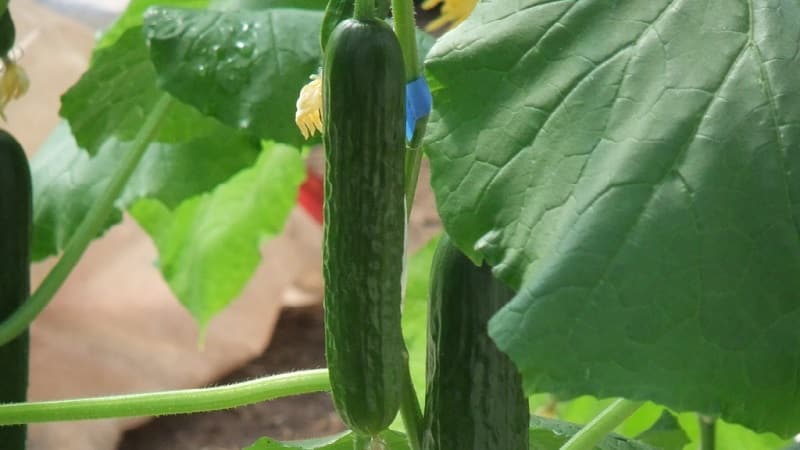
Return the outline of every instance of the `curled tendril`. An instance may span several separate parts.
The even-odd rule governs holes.
[[[29,87],[29,80],[23,68],[16,63],[16,59],[9,56],[0,59],[2,63],[2,72],[0,76],[0,116],[6,121],[5,112],[5,108],[10,101],[17,99],[24,95],[27,91]]]
[[[430,32],[444,28],[451,29],[458,25],[468,17],[475,7],[478,0],[427,0],[422,4],[422,8],[428,10],[433,9],[442,4],[440,16],[427,25],[426,30]]]
[[[296,109],[295,122],[306,140],[318,132],[323,133],[322,114],[322,77],[319,75],[312,75],[309,82],[301,89],[296,105]]]

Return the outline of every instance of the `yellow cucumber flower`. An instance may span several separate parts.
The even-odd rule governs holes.
[[[421,8],[428,10],[433,9],[442,4],[440,16],[427,25],[426,30],[430,32],[438,30],[447,26],[448,29],[451,29],[458,25],[468,17],[475,7],[478,0],[425,0]]]
[[[5,121],[4,109],[9,102],[20,97],[26,93],[29,87],[29,80],[24,70],[14,61],[7,57],[2,57],[2,74],[0,80],[0,115]]]
[[[323,133],[322,114],[322,77],[319,75],[311,75],[311,81],[302,88],[296,103],[296,109],[295,122],[306,140],[318,132]]]

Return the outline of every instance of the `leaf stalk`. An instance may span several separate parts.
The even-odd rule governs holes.
[[[109,215],[114,205],[156,133],[171,103],[171,97],[164,93],[157,101],[152,111],[147,117],[116,171],[112,176],[101,197],[91,208],[65,247],[60,259],[47,275],[36,291],[16,311],[0,324],[0,346],[4,345],[26,330],[30,324],[49,303],[78,262],[92,240],[96,238]]]
[[[620,398],[615,401],[588,423],[577,433],[562,446],[559,450],[591,450],[595,448],[596,444],[623,422],[632,414],[642,406],[643,402],[624,399]]]

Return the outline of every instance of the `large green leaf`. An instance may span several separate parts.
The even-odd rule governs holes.
[[[312,9],[313,4],[301,3],[293,9],[274,8],[286,5],[280,0],[252,5],[260,8],[256,11],[219,11],[170,8],[154,8],[148,11],[145,22],[152,59],[163,87],[173,95],[231,126],[245,129],[263,138],[300,146],[304,140],[294,121],[295,106],[300,89],[309,81],[309,76],[317,72],[320,64],[319,32],[323,13]],[[425,32],[417,31],[417,44],[421,55],[426,54],[435,40]],[[252,2],[244,1],[244,8]]]
[[[574,424],[569,422],[535,416],[532,416],[530,424],[530,450],[557,450],[581,429],[581,425]],[[656,450],[656,447],[652,447],[644,443],[633,440],[617,434],[610,434],[602,439],[592,450]]]
[[[678,421],[677,417],[668,411],[663,409],[662,414],[656,422],[648,429],[636,436],[637,440],[645,443],[654,447],[666,450],[680,450],[690,443],[690,440]]]
[[[280,8],[302,9],[323,11],[326,8],[327,0],[228,0],[225,10],[260,10]],[[161,6],[168,6],[163,4]]]
[[[131,145],[113,139],[103,143],[97,155],[91,158],[78,147],[66,123],[61,123],[31,161],[34,191],[34,225],[32,256],[35,261],[60,252],[92,206],[103,193],[120,160],[119,154],[129,151]],[[209,190],[254,162],[260,148],[259,143],[230,128],[218,124],[199,130],[194,138],[182,144],[150,144],[140,163],[116,204],[117,208],[109,219],[104,229],[120,220],[120,211],[137,199],[145,197],[157,199],[170,207],[174,207],[187,198]]]
[[[150,59],[141,27],[133,27],[124,32],[114,44],[99,50],[95,53],[91,66],[81,79],[62,96],[61,116],[67,119],[79,145],[94,155],[108,140],[132,141],[141,128],[145,118],[162,96],[169,95],[157,87],[154,69]],[[164,143],[178,143],[187,141],[197,136],[199,130],[215,126],[217,121],[180,102],[173,101],[169,109],[160,120],[160,125],[152,140]]]
[[[203,8],[209,5],[209,0],[132,0],[126,9],[102,35],[97,44],[96,49],[108,46],[116,42],[123,33],[129,29],[142,25],[145,11],[152,6],[177,6],[185,8]],[[250,0],[262,2],[265,0]],[[230,3],[234,3],[234,0],[230,0]]]
[[[800,429],[800,326],[800,177],[800,3],[794,0],[722,0],[690,1],[522,0],[481,4],[469,20],[443,37],[430,53],[428,68],[436,105],[428,145],[437,204],[449,235],[475,258],[486,257],[500,277],[521,288],[519,295],[490,322],[490,333],[522,370],[527,390],[552,391],[565,398],[585,394],[650,399],[678,410],[695,410],[786,436]]]
[[[253,167],[242,171],[210,193],[199,195],[183,202],[172,210],[159,200],[147,199],[135,203],[130,209],[131,213],[153,239],[159,251],[159,267],[169,286],[198,322],[203,329],[212,317],[238,296],[260,261],[260,242],[281,232],[286,218],[295,203],[298,188],[306,176],[302,157],[295,147],[267,144]]]
[[[339,435],[323,438],[300,441],[288,442],[281,442],[266,438],[262,438],[257,441],[243,450],[287,450],[292,449],[315,450],[352,450],[354,447],[354,435],[350,432],[346,432]],[[405,435],[392,431],[381,432],[381,437],[386,445],[386,450],[410,450]]]
[[[299,91],[319,66],[320,54],[318,36],[322,13],[317,11],[294,9],[278,9],[245,12],[154,8],[148,11],[145,22],[152,60],[158,71],[160,83],[172,94],[228,125],[245,129],[263,138],[299,146],[304,139],[294,122],[295,104]]]
[[[772,450],[783,449],[791,441],[783,439],[772,433],[757,433],[740,425],[732,424],[717,419],[715,427],[716,448],[720,450],[736,450],[740,449],[755,450]],[[698,423],[698,418],[696,414],[684,413],[678,416],[679,422],[693,442],[683,447],[683,450],[697,450],[701,444],[701,438]]]

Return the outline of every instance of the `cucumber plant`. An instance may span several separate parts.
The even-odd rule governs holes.
[[[157,242],[164,279],[202,325],[238,294],[255,267],[259,241],[279,232],[302,178],[301,151],[320,130],[327,157],[324,268],[328,370],[287,374],[220,388],[58,402],[0,404],[0,424],[203,411],[312,391],[331,390],[338,412],[354,433],[301,444],[259,440],[252,448],[529,448],[549,450],[680,448],[778,450],[800,431],[797,362],[800,358],[800,249],[798,212],[800,132],[800,6],[796,0],[626,0],[425,1],[422,8],[442,11],[427,29],[459,24],[436,39],[416,28],[411,0],[193,1],[194,10],[177,1],[133,0],[126,14],[102,37],[87,74],[61,98],[66,124],[33,162],[35,221],[31,248],[36,259],[65,252],[41,286],[0,324],[0,345],[11,345],[49,301],[89,243],[127,209]],[[404,261],[406,220],[413,203],[423,146],[430,160],[432,188],[447,236],[434,263],[430,321],[424,320],[425,285],[433,248],[408,264]],[[2,106],[24,89],[23,77],[5,60]],[[230,214],[232,198],[259,198],[262,189],[269,202],[242,201],[247,214]],[[461,372],[449,354],[459,349],[469,356]],[[13,35],[8,14],[0,25],[0,38]],[[526,415],[524,395],[534,411],[559,419]],[[206,236],[208,217],[223,217]],[[383,22],[391,2],[392,26]],[[300,131],[291,123],[295,104]],[[403,306],[403,276],[409,277]],[[103,182],[107,189],[85,189]]]

